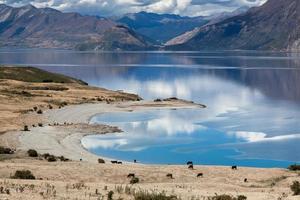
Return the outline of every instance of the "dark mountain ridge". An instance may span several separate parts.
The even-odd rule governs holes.
[[[234,49],[249,50],[270,50],[279,51],[300,50],[300,1],[296,0],[269,0],[263,6],[252,8],[246,13],[232,17],[216,23],[200,27],[190,32],[173,39],[167,43],[166,49],[179,50],[196,50],[209,49],[213,50],[217,49],[230,50]]]
[[[85,50],[144,50],[152,48],[152,44],[144,37],[138,34],[126,27],[121,26],[109,19],[93,16],[84,16],[77,13],[64,13],[51,8],[37,8],[31,5],[16,8],[1,4],[0,7],[0,46],[19,46],[26,47],[49,48],[80,49]]]
[[[112,18],[117,22],[125,25],[133,29],[138,33],[146,36],[160,43],[164,43],[169,40],[186,32],[192,30],[196,27],[201,26],[209,22],[205,17],[188,17],[172,14],[163,14],[149,13],[144,11],[142,12],[129,14],[116,18]]]

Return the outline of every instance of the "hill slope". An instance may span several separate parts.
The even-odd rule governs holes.
[[[173,39],[167,43],[167,49],[180,50],[190,50],[213,49],[236,49],[259,50],[300,50],[300,28],[299,24],[300,18],[300,1],[296,0],[270,0],[260,7],[252,8],[246,13],[212,24],[198,28],[190,32]]]
[[[117,21],[116,22],[124,24],[129,27],[133,29],[137,32],[150,38],[161,43],[163,43],[167,41],[188,31],[192,30],[196,27],[201,26],[205,24],[209,21],[204,17],[183,17],[178,15],[170,14],[161,14],[142,12],[137,13],[128,14],[121,17],[117,19],[113,19]]]
[[[0,3],[0,46],[15,46],[51,48],[58,48],[73,49],[78,47],[80,48],[85,44],[85,50],[92,50],[92,48],[100,50],[131,50],[131,48],[144,50],[148,48],[152,45],[142,37],[125,27],[120,27],[114,22],[104,18],[92,16],[83,16],[77,13],[63,13],[57,10],[49,8],[43,8],[39,9],[31,5],[15,8]],[[115,34],[119,35],[120,33],[123,34],[121,38],[110,37],[108,42],[106,35]],[[94,44],[92,45],[86,45],[87,44]]]

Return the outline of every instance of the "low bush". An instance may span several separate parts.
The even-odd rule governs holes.
[[[134,177],[130,180],[130,184],[134,184],[139,183],[139,179],[140,178]]]
[[[57,158],[59,159],[59,160],[63,162],[65,162],[69,161],[69,159],[64,157],[65,156],[61,156]]]
[[[289,170],[294,171],[300,171],[300,165],[294,164],[295,165],[290,165],[288,168]]]
[[[12,154],[15,152],[10,148],[8,148],[0,146],[0,154]]]
[[[113,196],[114,192],[113,191],[109,191],[108,196],[108,200],[113,200]]]
[[[29,157],[38,157],[38,155],[37,151],[33,149],[29,149],[27,152]]]
[[[300,185],[299,181],[294,181],[290,188],[292,189],[290,190],[292,190],[294,195],[300,195]]]
[[[222,195],[217,195],[213,197],[209,198],[209,200],[247,200],[247,197],[243,195],[239,195],[238,197],[234,197],[229,195],[224,194]]]
[[[31,171],[27,170],[17,170],[13,176],[10,178],[17,179],[29,179],[33,180],[36,179],[34,175],[33,175]]]
[[[57,160],[55,156],[51,155],[50,154],[47,158],[47,161],[50,162],[56,162]]]
[[[135,193],[134,196],[134,200],[179,200],[179,198],[173,195],[172,196],[168,196],[164,193],[157,193],[159,194],[154,193],[150,193],[142,191]]]

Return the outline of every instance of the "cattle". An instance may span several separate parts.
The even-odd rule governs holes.
[[[122,162],[118,161],[117,164],[122,164]]]
[[[194,169],[193,164],[192,164],[188,166],[188,169]]]
[[[134,163],[137,163],[137,160],[135,158]]]
[[[173,179],[173,175],[170,173],[165,176],[172,179]]]
[[[112,164],[118,164],[118,161],[111,161]]]
[[[245,177],[244,182],[247,183],[248,181],[247,177],[246,179]]]
[[[193,165],[193,162],[192,161],[188,161],[187,164],[188,165]]]
[[[135,174],[133,173],[129,173],[127,176],[127,178],[134,178],[135,176]]]
[[[199,177],[203,177],[203,173],[198,173],[197,175],[198,179]]]
[[[237,170],[238,169],[237,166],[232,166],[232,170]]]

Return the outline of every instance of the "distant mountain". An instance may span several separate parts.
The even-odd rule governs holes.
[[[300,18],[300,0],[270,0],[260,7],[251,8],[248,12],[221,21],[216,23],[203,26],[173,39],[167,43],[166,49],[179,50],[191,50],[214,49],[236,49],[259,50],[300,50],[300,28],[299,24]]]
[[[58,48],[88,50],[144,50],[152,48],[152,44],[144,37],[136,33],[127,27],[121,26],[111,20],[99,17],[91,16],[83,16],[77,13],[63,13],[57,10],[49,8],[43,8],[39,9],[31,5],[15,8],[0,3],[0,46],[36,47],[41,48]]]
[[[178,15],[168,14],[159,14],[143,12],[138,12],[140,13],[128,14],[118,18],[113,18],[117,22],[123,24],[133,29],[137,32],[150,38],[161,43],[163,43],[167,41],[188,31],[190,31],[197,27],[201,26],[209,22],[205,17],[183,17]]]

